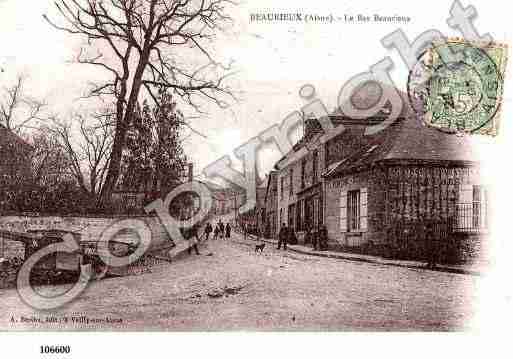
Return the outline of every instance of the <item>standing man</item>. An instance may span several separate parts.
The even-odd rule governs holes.
[[[231,234],[231,227],[229,223],[227,223],[226,226],[225,230],[226,234],[225,233],[226,238],[230,238]]]
[[[318,242],[319,250],[327,250],[328,248],[328,233],[327,229],[325,225],[321,225],[317,232],[318,234]]]
[[[198,234],[197,225],[193,225],[193,227],[188,230],[188,240],[190,241],[188,249],[188,253],[190,256],[191,252],[191,248],[194,248],[196,255],[200,255],[198,248],[199,239]]]
[[[219,231],[219,223],[218,223],[215,228],[214,231],[214,235],[213,240],[217,240],[218,239]]]
[[[283,242],[284,248],[285,251],[287,249],[287,245],[288,229],[284,222],[283,222],[278,235],[278,245],[277,250],[281,249],[281,245]]]
[[[219,233],[222,239],[224,236],[224,232],[225,228],[223,222],[221,221],[219,221]]]
[[[207,223],[204,230],[205,236],[205,240],[208,240],[210,235],[210,234],[213,230],[211,225],[210,222],[207,222]]]

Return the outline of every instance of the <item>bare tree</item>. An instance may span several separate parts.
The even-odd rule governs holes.
[[[15,84],[9,87],[5,87],[3,96],[0,99],[0,124],[19,135],[26,128],[30,127],[36,120],[42,120],[42,114],[46,103],[31,98],[24,93],[24,85],[27,78],[23,75],[18,75]]]
[[[52,125],[45,128],[55,137],[61,150],[65,151],[70,174],[76,181],[84,194],[99,202],[101,192],[105,182],[113,140],[113,134],[112,119],[115,115],[107,110],[105,110],[90,117],[85,116],[81,114],[76,114],[73,121],[65,122],[59,120],[55,118],[51,119]],[[78,124],[78,131],[74,131],[73,124]]]
[[[234,4],[228,0],[59,0],[56,4],[63,21],[59,23],[52,21],[44,14],[45,19],[56,28],[87,39],[89,46],[80,51],[76,60],[80,63],[98,66],[111,75],[108,81],[94,85],[89,95],[113,95],[116,100],[116,119],[114,129],[114,141],[106,181],[101,194],[103,204],[109,201],[119,175],[123,149],[125,143],[128,125],[137,105],[142,90],[146,90],[147,95],[157,102],[157,89],[164,88],[172,91],[195,109],[201,111],[198,100],[205,99],[213,102],[221,107],[226,107],[229,101],[234,99],[231,91],[225,84],[228,69],[214,60],[209,44],[230,20],[225,8]]]

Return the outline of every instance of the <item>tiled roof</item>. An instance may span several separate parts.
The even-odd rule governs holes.
[[[403,106],[397,119],[387,127],[373,135],[365,136],[364,133],[367,126],[372,126],[382,122],[388,118],[391,110],[390,104],[386,104],[378,113],[369,118],[349,118],[338,109],[329,117],[335,126],[345,125],[344,140],[365,137],[364,145],[358,150],[332,164],[324,171],[323,176],[328,177],[336,176],[341,172],[381,161],[393,160],[454,161],[477,162],[477,157],[472,151],[471,141],[469,135],[460,136],[443,132],[427,126],[417,116],[411,108],[406,94],[387,85],[368,82],[360,86],[349,99],[354,107],[365,109],[374,106],[381,97],[381,91],[396,91],[401,98]],[[321,127],[316,120],[311,119],[314,123],[309,126],[311,131],[296,143],[291,151],[281,158],[277,163],[276,168],[291,161],[295,161],[294,157],[301,157],[301,149],[309,143],[314,142],[317,134],[322,133]]]
[[[433,161],[450,161],[477,162],[477,156],[472,150],[472,145],[470,135],[459,135],[447,133],[425,125],[421,120],[414,116],[410,116],[406,118],[400,118],[383,130],[372,136],[367,144],[360,150],[353,153],[334,164],[323,173],[324,177],[333,177],[345,171],[349,171],[361,166],[365,166],[382,161],[395,160]]]
[[[368,81],[357,87],[350,98],[346,99],[344,103],[351,103],[352,107],[360,109],[368,109],[375,105],[380,98],[383,91],[388,92],[395,91],[402,101],[402,107],[398,117],[407,117],[414,114],[410,106],[407,94],[401,91],[384,84],[373,81]],[[382,109],[371,117],[357,118],[352,118],[345,115],[339,107],[329,116],[331,123],[336,127],[343,125],[349,128],[368,126],[379,124],[388,118],[392,109],[390,103],[385,103]],[[304,135],[293,147],[295,152],[299,151],[302,147],[314,140],[316,135],[323,132],[322,127],[317,119],[311,118],[305,120],[305,128]],[[283,157],[290,156],[288,154]]]

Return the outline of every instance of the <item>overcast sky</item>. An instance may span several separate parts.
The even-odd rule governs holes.
[[[231,11],[236,23],[226,34],[220,35],[216,45],[216,56],[226,62],[234,59],[237,72],[231,84],[240,91],[241,102],[224,111],[208,105],[210,114],[193,122],[194,127],[206,135],[207,139],[194,135],[187,144],[187,152],[198,170],[226,154],[266,128],[280,121],[288,114],[304,105],[298,94],[299,87],[308,82],[316,86],[319,95],[329,109],[334,108],[339,88],[352,75],[368,70],[371,65],[390,55],[396,65],[391,74],[398,87],[405,89],[407,69],[396,52],[385,49],[380,43],[381,38],[399,28],[403,29],[410,39],[429,29],[435,28],[450,36],[459,35],[446,24],[450,6],[448,1],[407,2],[391,1],[382,2],[365,0],[347,2],[329,1],[280,0],[278,8],[276,0],[243,1]],[[79,47],[80,41],[50,27],[42,18],[42,13],[52,13],[52,0],[0,0],[0,62],[5,71],[0,74],[2,84],[8,84],[17,73],[23,72],[31,76],[27,86],[33,95],[46,98],[52,108],[64,116],[82,105],[77,99],[84,90],[87,80],[98,75],[97,70],[87,66],[68,63]],[[313,13],[321,15],[330,14],[337,16],[366,14],[410,16],[410,23],[353,24],[249,23],[250,14],[268,11]],[[481,33],[490,32],[497,40],[511,42],[504,25],[509,23],[507,11],[501,12],[481,1],[472,1],[479,13],[476,25]],[[266,172],[281,155],[278,151],[270,149],[262,156],[261,171]]]

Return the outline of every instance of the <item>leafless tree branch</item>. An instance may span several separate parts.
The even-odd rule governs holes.
[[[24,86],[27,78],[23,75],[18,75],[15,84],[10,87],[5,87],[3,90],[4,94],[0,99],[0,123],[8,129],[20,135],[25,129],[30,128],[33,123],[35,122],[44,120],[44,111],[46,107],[46,103],[32,98],[26,95],[24,91]]]

